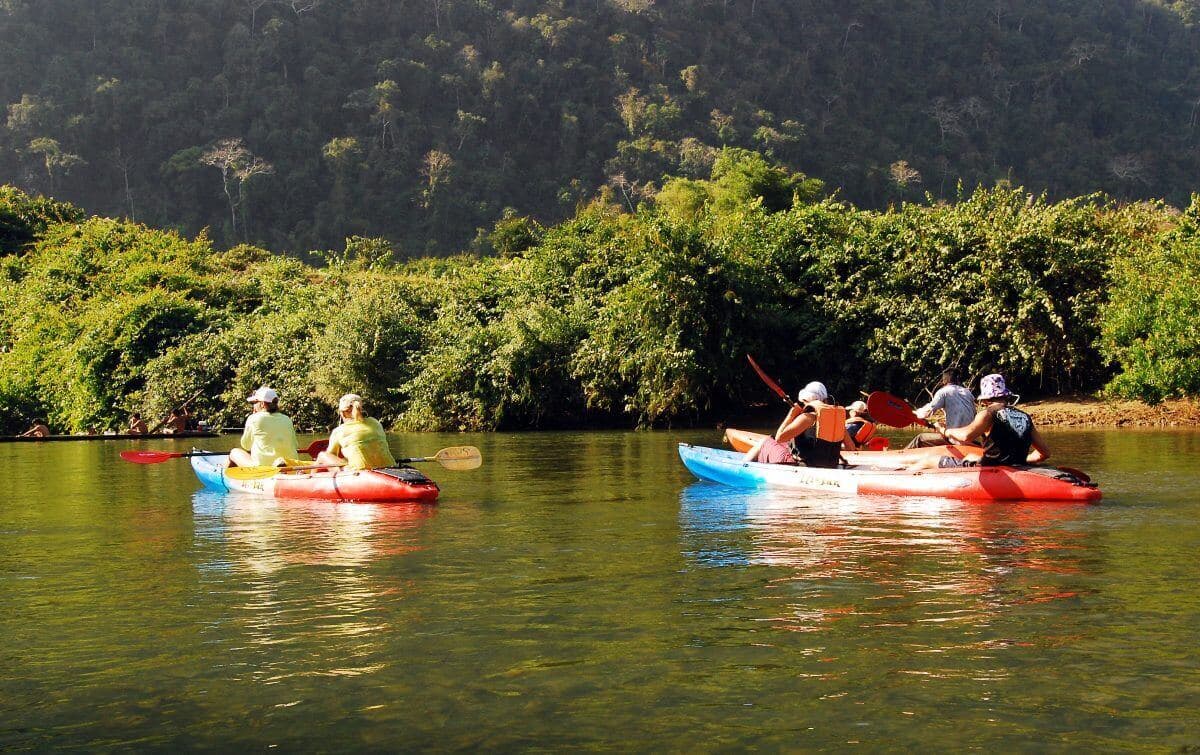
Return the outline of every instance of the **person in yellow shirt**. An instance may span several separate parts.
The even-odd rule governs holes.
[[[298,459],[299,455],[294,427],[290,418],[280,412],[278,407],[279,397],[277,391],[263,385],[246,400],[252,404],[253,412],[247,419],[239,448],[231,449],[229,457],[232,466],[256,466],[285,465],[288,460]]]
[[[331,465],[343,465],[350,470],[354,470],[395,467],[397,463],[390,450],[385,432],[379,421],[366,415],[363,408],[363,400],[358,394],[345,394],[339,401],[338,409],[342,422],[330,435],[328,449],[318,454],[318,462]]]

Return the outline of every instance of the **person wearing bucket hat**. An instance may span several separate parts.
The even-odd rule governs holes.
[[[362,396],[350,393],[341,397],[338,406],[341,424],[331,432],[327,449],[318,455],[317,462],[332,465],[343,465],[350,470],[356,470],[395,467],[397,463],[390,450],[385,431],[378,419],[367,416],[364,410]]]
[[[1005,379],[999,374],[989,374],[981,379],[978,400],[982,407],[969,425],[959,428],[947,428],[939,422],[934,426],[954,442],[967,444],[979,439],[984,451],[979,459],[943,457],[925,460],[914,468],[934,466],[945,467],[968,466],[1018,466],[1045,461],[1051,455],[1048,448],[1029,415],[1014,406],[1019,397],[1008,390]]]
[[[291,419],[278,411],[279,395],[273,388],[262,386],[245,399],[252,405],[253,411],[246,420],[239,448],[231,449],[229,457],[232,466],[255,466],[286,465],[287,461],[298,459],[299,455],[294,427]]]
[[[966,427],[975,418],[975,398],[968,389],[961,385],[956,368],[950,368],[942,372],[941,386],[933,395],[930,402],[916,409],[914,413],[919,418],[926,419],[936,411],[941,410],[945,414],[944,425],[949,428]],[[925,432],[915,436],[906,447],[911,448],[945,445],[951,443],[944,435],[934,432]]]
[[[833,403],[824,384],[813,380],[797,393],[798,402],[793,405],[775,433],[752,446],[744,456],[746,461],[793,464],[802,461],[806,466],[833,468],[838,465],[842,443],[845,437],[846,412],[844,408]]]

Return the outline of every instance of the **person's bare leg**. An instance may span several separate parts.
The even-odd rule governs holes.
[[[750,447],[742,459],[746,462],[753,462],[757,461],[760,452],[763,445],[769,438],[763,438]]]
[[[319,464],[324,464],[332,466],[340,466],[346,463],[345,459],[335,454],[333,454],[327,451],[322,451],[317,454],[316,461]]]
[[[250,453],[241,448],[233,448],[229,453],[230,465],[234,466],[244,467],[255,466]]]

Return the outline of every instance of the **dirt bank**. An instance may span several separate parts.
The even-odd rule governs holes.
[[[1103,401],[1088,397],[1064,396],[1036,401],[1023,402],[1019,405],[1029,412],[1039,426],[1200,426],[1200,400],[1171,400],[1158,405],[1151,405],[1136,401],[1117,400]]]

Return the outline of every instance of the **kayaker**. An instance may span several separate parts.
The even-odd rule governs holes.
[[[141,418],[140,413],[134,412],[131,416],[128,425],[128,434],[142,435],[148,433],[148,428],[144,420]]]
[[[337,407],[342,422],[330,435],[327,450],[318,453],[317,462],[332,465],[343,465],[350,470],[356,470],[395,467],[397,463],[390,450],[385,431],[380,422],[365,413],[362,396],[350,393],[341,397]]]
[[[164,422],[163,432],[169,434],[177,434],[186,432],[188,429],[188,420],[189,416],[186,407],[178,410],[172,410]]]
[[[51,433],[50,429],[43,420],[39,418],[35,418],[30,428],[17,437],[36,437],[40,438],[49,437]]]
[[[876,426],[869,414],[865,402],[858,400],[846,407],[847,419],[845,424],[846,436],[843,441],[843,445],[846,450],[855,451],[861,448],[875,436]]]
[[[1014,406],[1019,397],[1009,392],[1002,374],[989,374],[981,380],[978,400],[983,406],[967,426],[958,428],[947,428],[940,422],[934,425],[954,442],[965,445],[981,438],[982,456],[977,458],[932,457],[920,460],[909,469],[922,469],[935,467],[990,466],[1019,466],[1039,463],[1049,458],[1050,452],[1028,414]]]
[[[298,459],[299,455],[297,440],[292,420],[280,412],[278,407],[279,397],[275,390],[263,385],[246,399],[252,406],[253,412],[246,420],[239,448],[232,449],[229,454],[230,464],[237,466],[253,466],[286,465],[287,461]]]
[[[975,419],[975,400],[970,391],[961,385],[958,372],[954,367],[944,370],[941,377],[942,387],[934,394],[930,402],[918,408],[914,412],[920,419],[926,419],[938,409],[944,412],[944,426],[951,429],[965,427]],[[918,433],[906,447],[913,448],[947,445],[951,442],[942,434],[935,432]]]
[[[833,468],[837,466],[845,433],[846,412],[844,408],[830,403],[828,391],[822,383],[814,381],[806,385],[798,394],[798,403],[793,405],[774,435],[763,439],[750,448],[744,457],[746,461],[791,464],[801,461],[807,466]]]

